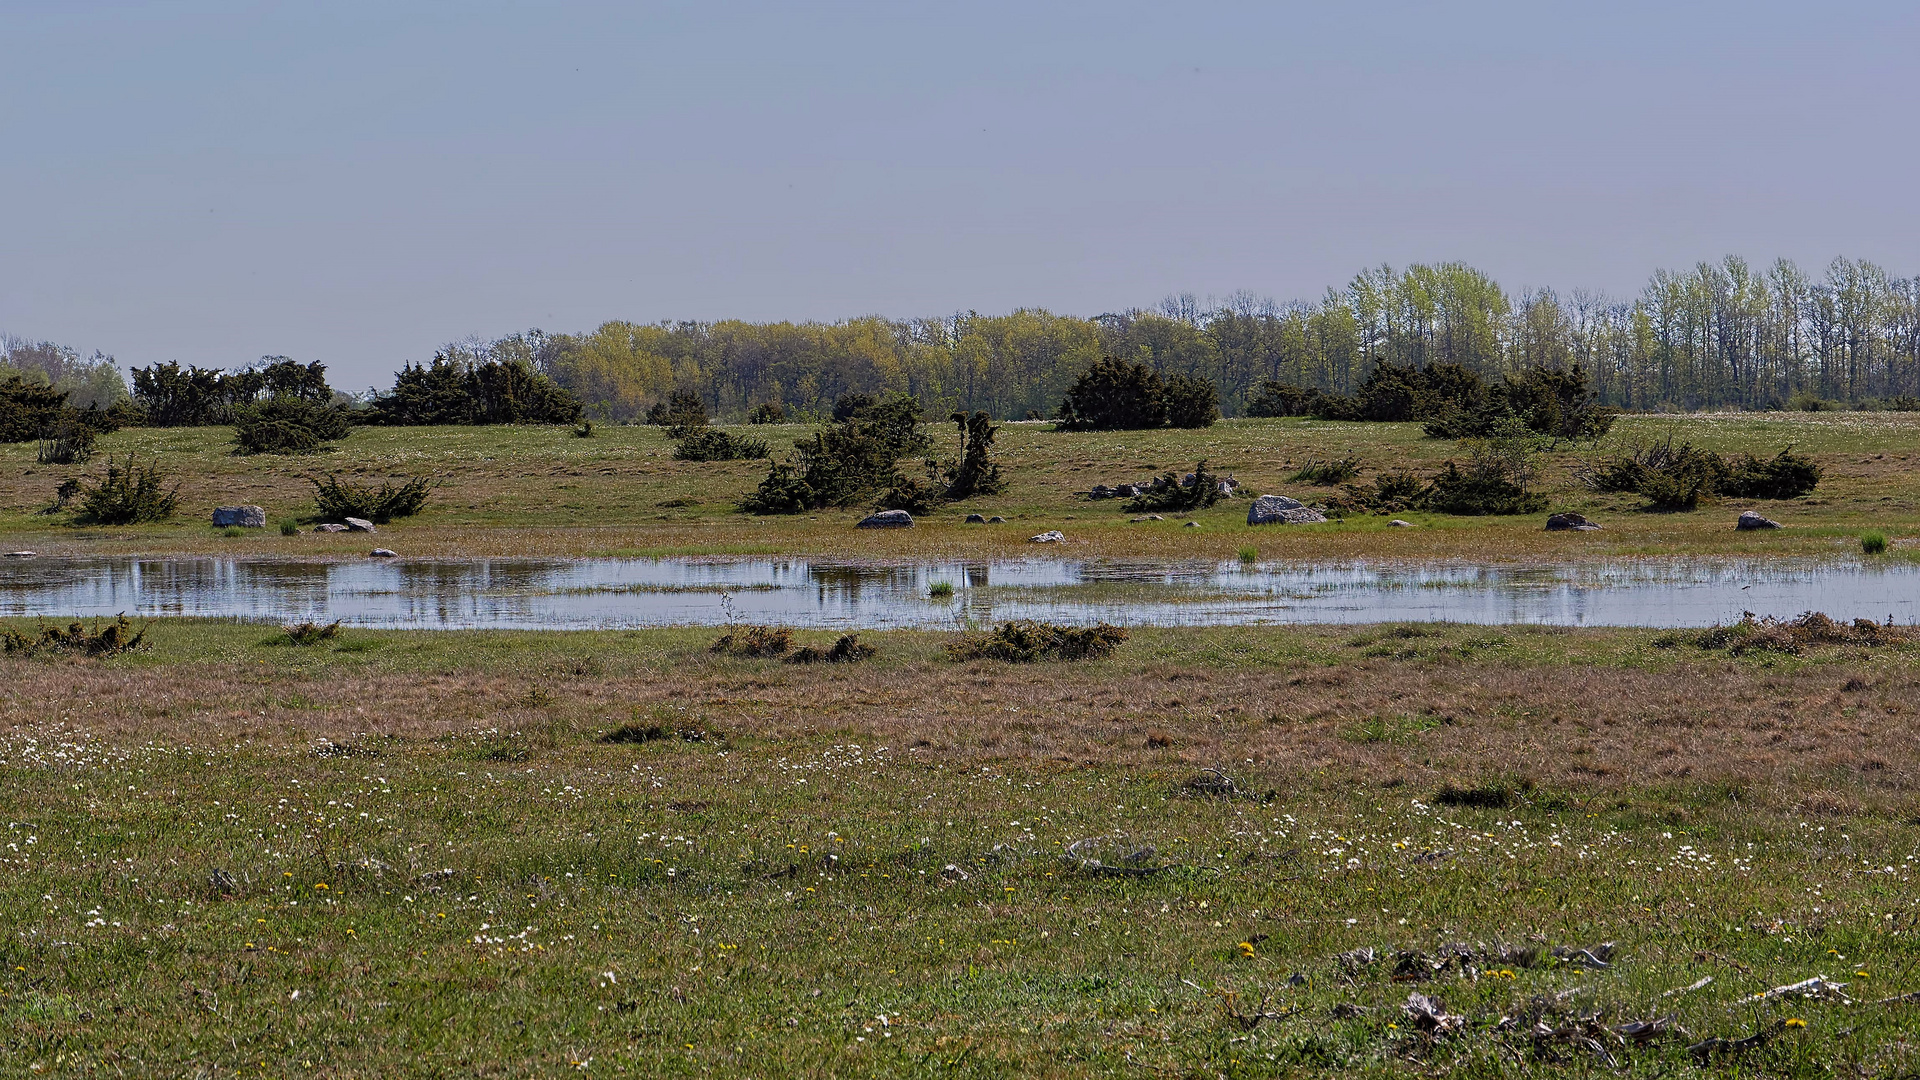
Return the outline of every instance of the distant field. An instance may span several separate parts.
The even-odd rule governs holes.
[[[108,660],[0,660],[0,860],[0,1067],[10,1075],[338,1077],[584,1075],[902,1076],[1661,1075],[1911,1076],[1920,976],[1914,959],[1918,652],[1902,646],[1733,657],[1650,632],[1407,626],[1142,632],[1104,662],[1025,666],[945,660],[943,634],[872,634],[879,658],[849,669],[713,657],[705,633],[347,633],[320,647],[285,646],[266,627],[158,622],[150,652]],[[1754,996],[1817,976],[1847,985],[1818,998]],[[1427,994],[1458,1029],[1432,1034],[1405,1005]]]
[[[576,438],[565,428],[357,429],[336,452],[305,457],[233,457],[228,428],[127,430],[102,440],[101,453],[155,455],[182,478],[181,511],[175,523],[122,529],[75,529],[40,513],[60,480],[102,467],[39,467],[32,443],[0,447],[0,527],[7,545],[57,553],[219,552],[300,556],[359,553],[368,545],[353,537],[223,537],[205,524],[212,506],[257,502],[275,519],[311,515],[310,473],[332,471],[372,480],[429,474],[446,483],[422,516],[394,524],[385,543],[407,554],[783,553],[899,557],[1028,553],[1025,537],[1052,527],[1067,532],[1066,554],[1223,558],[1252,543],[1268,558],[1537,559],[1684,553],[1815,555],[1857,552],[1856,533],[1875,528],[1893,536],[1895,557],[1911,554],[1907,541],[1920,534],[1920,414],[1838,412],[1625,417],[1599,449],[1670,436],[1721,451],[1772,454],[1788,445],[1821,461],[1828,477],[1814,496],[1782,503],[1719,501],[1687,514],[1641,513],[1633,496],[1598,496],[1575,485],[1568,470],[1597,451],[1583,445],[1550,455],[1544,475],[1556,509],[1575,509],[1603,523],[1604,532],[1546,535],[1538,517],[1480,519],[1406,514],[1420,529],[1386,529],[1384,518],[1357,518],[1324,526],[1246,528],[1244,499],[1196,514],[1204,529],[1181,529],[1181,521],[1131,525],[1117,502],[1086,502],[1074,492],[1191,467],[1201,456],[1253,493],[1284,492],[1310,501],[1331,491],[1287,483],[1286,477],[1308,460],[1358,455],[1363,479],[1385,470],[1429,471],[1460,451],[1455,443],[1424,438],[1418,426],[1291,420],[1234,420],[1197,432],[1060,433],[1041,423],[1007,423],[996,446],[1013,485],[1007,495],[945,507],[911,532],[853,533],[861,508],[790,518],[751,518],[732,509],[765,472],[765,462],[687,463],[671,459],[671,444],[657,427],[599,426],[593,438]],[[1776,534],[1734,534],[1731,522],[1745,508],[1757,508],[1791,527]],[[803,427],[748,428],[782,453]],[[1005,526],[963,526],[966,513],[1007,516]],[[953,454],[951,429],[935,426],[939,454]]]

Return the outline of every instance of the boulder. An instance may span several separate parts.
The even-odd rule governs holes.
[[[1550,515],[1545,526],[1546,531],[1598,531],[1601,527],[1589,521],[1577,513],[1568,512]]]
[[[1327,520],[1324,515],[1287,496],[1277,495],[1263,495],[1256,498],[1249,507],[1247,525],[1320,523]]]
[[[1735,527],[1739,531],[1748,531],[1772,529],[1777,529],[1781,527],[1779,523],[1765,517],[1754,511],[1745,511],[1740,514]]]
[[[377,531],[373,523],[363,518],[351,517],[344,517],[342,520],[349,531],[356,532],[373,533]]]
[[[1103,484],[1093,486],[1093,488],[1088,492],[1088,498],[1092,500],[1104,500],[1114,497],[1114,490]]]
[[[217,527],[235,527],[264,528],[267,523],[265,509],[256,505],[219,506],[212,512],[212,526]]]
[[[335,533],[348,531],[348,526],[336,523],[325,523],[317,525],[313,531],[317,533]]]
[[[1390,527],[1410,528],[1414,526],[1411,523],[1400,519],[1394,519],[1389,522]]]
[[[370,557],[381,558],[393,558],[397,557],[397,553],[391,549],[381,548],[376,548],[369,553]]]
[[[1004,523],[1006,519],[1000,516],[993,516],[988,519],[986,523]]]
[[[859,521],[855,527],[862,529],[912,528],[915,522],[909,512],[902,510],[886,510],[877,512]]]
[[[1131,498],[1137,496],[1147,485],[1127,483],[1116,486],[1111,490],[1112,497],[1121,498]]]
[[[986,523],[987,519],[982,515],[977,513],[973,513],[966,516],[965,523],[970,524],[977,524]]]
[[[1029,543],[1058,543],[1065,542],[1066,538],[1063,533],[1057,530],[1050,530],[1029,538]]]
[[[1186,528],[1197,528],[1202,527],[1200,523],[1196,521],[1187,521],[1184,526]]]

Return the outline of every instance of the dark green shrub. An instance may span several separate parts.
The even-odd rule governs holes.
[[[124,464],[117,463],[109,456],[106,474],[100,478],[81,483],[80,506],[75,522],[88,525],[122,525],[165,520],[174,514],[179,483],[168,488],[169,474],[162,470],[157,461],[142,466],[130,453]]]
[[[344,480],[330,474],[322,478],[309,478],[315,488],[318,514],[323,521],[338,521],[347,517],[357,517],[384,525],[395,518],[413,516],[422,509],[437,484],[425,476],[413,478],[400,485],[385,481],[378,489]]]
[[[780,424],[786,421],[785,409],[780,403],[766,402],[756,406],[748,413],[748,422],[755,425],[772,424]]]
[[[1823,469],[1809,458],[1793,454],[1790,447],[1771,459],[1761,459],[1749,454],[1728,466],[1723,474],[1717,477],[1716,486],[1719,494],[1739,498],[1785,499],[1810,494],[1823,476]]]
[[[924,453],[931,441],[918,428],[920,405],[912,398],[896,394],[795,444],[795,451],[787,461],[773,463],[759,487],[741,503],[742,511],[757,514],[797,513],[832,506],[846,506],[906,482],[894,468],[901,457]]]
[[[673,456],[677,459],[691,461],[721,461],[759,459],[770,456],[766,441],[731,434],[714,428],[701,427],[687,431],[678,438]]]
[[[1301,387],[1271,380],[1261,383],[1247,403],[1246,412],[1249,417],[1289,417],[1315,415],[1322,392],[1317,389]]]
[[[1288,482],[1325,486],[1331,486],[1345,483],[1358,475],[1360,465],[1356,457],[1350,457],[1323,462],[1309,461],[1288,478]]]
[[[343,405],[292,396],[280,396],[255,404],[234,408],[236,454],[276,453],[281,454],[308,453],[321,449],[330,441],[344,437],[351,430],[351,415]]]
[[[1222,497],[1219,490],[1219,478],[1207,470],[1207,460],[1203,459],[1197,463],[1191,483],[1185,483],[1171,471],[1157,478],[1147,490],[1137,495],[1122,507],[1127,512],[1186,512],[1212,506]]]
[[[1901,395],[1886,399],[1882,404],[1885,411],[1908,412],[1920,411],[1920,397]]]
[[[832,420],[837,423],[866,418],[879,403],[880,399],[871,394],[860,392],[847,392],[839,395],[835,400],[831,414]]]
[[[789,651],[793,645],[791,628],[782,627],[749,626],[738,630],[730,630],[714,641],[709,648],[710,652],[721,654],[750,657],[774,657],[782,655]]]
[[[1431,487],[1427,480],[1411,473],[1400,472],[1377,475],[1370,485],[1348,485],[1340,495],[1325,501],[1324,508],[1329,514],[1338,515],[1365,513],[1370,514],[1388,514],[1423,508],[1427,503]]]
[[[430,366],[408,364],[397,374],[393,390],[376,400],[364,416],[367,423],[393,425],[571,424],[580,421],[584,408],[575,396],[521,359],[470,361],[445,352],[437,354]]]
[[[63,413],[73,412],[66,407],[67,393],[28,381],[15,373],[0,382],[0,442],[11,443],[23,442],[41,438],[51,429]]]
[[[1871,531],[1861,534],[1860,541],[1863,553],[1870,556],[1884,554],[1888,548],[1888,539],[1884,533],[1877,531]]]
[[[830,648],[822,649],[813,645],[803,646],[785,657],[784,662],[792,664],[835,663],[852,663],[868,659],[877,653],[876,647],[859,641],[857,633],[840,636]]]
[[[667,428],[670,436],[677,438],[692,430],[707,427],[709,420],[704,401],[698,394],[685,390],[675,390],[664,399],[656,403],[647,411],[646,418],[649,424]]]
[[[992,495],[1002,493],[1006,486],[1000,466],[991,460],[991,447],[999,429],[991,424],[989,414],[981,410],[971,413],[953,412],[949,419],[957,425],[961,440],[961,455],[958,463],[944,467],[945,489],[941,497],[948,501],[959,501],[978,495]]]
[[[318,624],[309,621],[283,627],[282,638],[276,643],[305,647],[336,639],[340,635],[342,625],[338,620],[328,624]]]
[[[580,425],[573,429],[573,436],[581,438],[591,438],[595,436],[595,429],[591,419],[583,421]]]
[[[1017,620],[1001,624],[989,635],[970,635],[948,645],[949,658],[958,661],[989,659],[1016,662],[1055,660],[1068,661],[1106,657],[1130,636],[1124,628],[1103,623],[1088,627],[1076,627],[1026,620]]]
[[[937,485],[909,477],[897,476],[891,486],[876,499],[874,507],[880,510],[902,510],[916,516],[928,515],[942,498],[942,489]]]
[[[280,521],[279,526],[280,535],[284,537],[290,537],[299,535],[300,529],[298,522],[294,520],[288,519]]]
[[[43,626],[37,636],[31,636],[9,628],[0,636],[0,646],[7,655],[32,656],[44,651],[69,653],[97,657],[130,651],[143,646],[146,625],[135,631],[123,615],[103,625],[97,621],[90,631],[77,620],[64,629],[56,626]]]
[[[68,465],[84,463],[91,457],[97,438],[96,430],[78,419],[79,413],[74,410],[64,410],[54,421],[40,441],[36,457],[39,464]]]
[[[1164,385],[1158,375],[1150,366],[1109,356],[1095,362],[1076,381],[1060,405],[1056,419],[1061,430],[1123,430],[1157,428],[1166,424],[1168,416]]]
[[[1175,374],[1163,379],[1163,399],[1166,405],[1168,423],[1175,428],[1198,429],[1210,426],[1221,417],[1217,389],[1212,381],[1203,377]]]
[[[1442,513],[1467,516],[1532,514],[1544,511],[1547,505],[1547,496],[1530,492],[1523,486],[1496,471],[1469,467],[1463,470],[1450,460],[1433,479],[1424,501],[1426,508]]]
[[[1717,454],[1683,443],[1675,447],[1670,436],[1666,441],[1634,447],[1614,455],[1589,468],[1583,478],[1588,487],[1605,492],[1634,492],[1646,498],[1649,508],[1670,511],[1695,509],[1700,499],[1717,491],[1729,474],[1729,467]]]

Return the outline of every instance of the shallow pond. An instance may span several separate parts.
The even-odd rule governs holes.
[[[1144,625],[1192,625],[1433,621],[1682,627],[1738,620],[1743,611],[1786,616],[1817,609],[1838,618],[1920,620],[1920,566],[1717,560],[1646,560],[1534,567],[1448,565],[1183,563],[1022,559],[984,563],[858,564],[791,558],[524,559],[299,561],[209,558],[41,558],[0,563],[0,615],[48,617],[131,615],[213,617],[269,622],[313,620],[392,628],[605,628],[750,622],[824,628],[948,627],[1017,618]],[[950,598],[929,598],[933,584],[951,584]]]

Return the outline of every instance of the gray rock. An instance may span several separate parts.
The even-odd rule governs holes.
[[[988,519],[987,523],[1005,523],[1006,519],[1000,516],[993,516]]]
[[[1118,498],[1131,498],[1139,495],[1146,485],[1128,483],[1116,486],[1112,490],[1112,496]]]
[[[1410,528],[1414,526],[1411,523],[1400,519],[1394,519],[1389,522],[1389,527],[1395,527]]]
[[[1765,517],[1754,511],[1745,511],[1740,514],[1735,527],[1739,531],[1747,531],[1777,529],[1781,527],[1779,523]]]
[[[397,553],[392,550],[384,548],[376,548],[369,553],[370,557],[381,558],[393,558],[397,557]]]
[[[1601,527],[1589,521],[1577,513],[1568,512],[1550,515],[1545,526],[1546,531],[1598,531]]]
[[[336,523],[324,523],[315,527],[314,532],[319,533],[335,533],[348,531],[348,526]]]
[[[1289,497],[1278,495],[1263,495],[1256,498],[1249,507],[1247,521],[1249,525],[1317,523],[1327,521],[1324,515]]]
[[[20,550],[5,553],[5,558],[20,559],[25,559],[37,557],[37,552],[29,550]]]
[[[1202,527],[1200,523],[1196,521],[1187,521],[1184,526],[1186,528],[1197,528]]]
[[[373,523],[363,518],[346,517],[342,519],[349,531],[356,532],[373,533],[377,531]]]
[[[267,523],[265,509],[256,505],[238,505],[236,506],[222,506],[215,509],[212,515],[212,526],[217,527],[235,527],[264,528]]]
[[[1065,542],[1066,538],[1063,533],[1057,530],[1050,530],[1029,538],[1029,543],[1058,543]]]
[[[987,519],[982,515],[977,513],[967,515],[965,523],[969,524],[986,523]]]
[[[1105,485],[1095,485],[1088,493],[1088,498],[1092,500],[1104,500],[1114,497],[1114,490]]]
[[[862,529],[912,528],[915,522],[910,514],[903,510],[885,510],[873,514],[859,521],[855,527]]]

